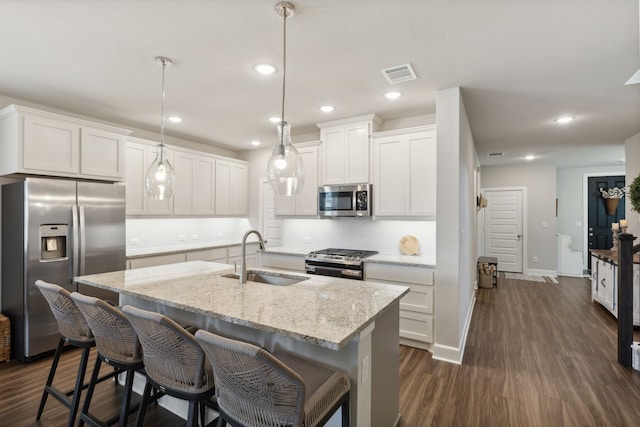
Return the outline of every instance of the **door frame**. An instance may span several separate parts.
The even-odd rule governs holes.
[[[521,262],[523,274],[529,274],[527,244],[528,240],[527,229],[528,231],[527,211],[527,187],[485,187],[480,190],[484,193],[488,191],[521,191],[522,193],[522,262]],[[484,255],[484,249],[486,244],[485,221],[484,211],[483,213],[482,220],[482,252]]]
[[[588,181],[590,177],[609,176],[626,176],[625,171],[616,171],[614,172],[587,172],[583,173],[583,200],[582,215],[583,219],[582,223],[583,225],[582,229],[583,247],[582,251],[583,255],[583,267],[586,268],[588,264],[587,259],[589,255],[588,250],[588,202],[589,196]]]

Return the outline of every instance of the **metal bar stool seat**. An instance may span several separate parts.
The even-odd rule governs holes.
[[[342,427],[349,427],[350,380],[346,373],[287,353],[271,353],[252,344],[222,337],[207,331],[200,330],[194,335],[211,361],[213,367],[216,384],[216,397],[220,411],[219,426],[227,422],[235,426],[247,426],[256,427],[279,426],[307,427],[324,425],[338,409],[342,407]]]
[[[132,389],[135,372],[141,371],[144,366],[141,346],[134,329],[125,315],[121,310],[100,299],[73,292],[71,297],[84,316],[93,333],[98,353],[80,418],[79,427],[83,426],[85,422],[94,427],[110,426],[119,421],[119,426],[123,427],[127,425],[128,415],[137,408],[131,408]],[[90,413],[90,407],[102,362],[109,364],[115,369],[117,374],[125,374],[125,385],[121,400],[120,412],[107,420],[101,420]]]
[[[67,427],[73,427],[80,403],[81,391],[87,387],[84,382],[90,349],[96,345],[92,332],[83,315],[71,298],[71,294],[63,288],[57,285],[40,280],[34,283],[48,302],[56,320],[61,337],[58,344],[39,406],[36,419],[40,421],[48,396],[52,396],[65,406],[70,412]],[[65,344],[83,349],[76,376],[75,389],[66,392],[54,387],[53,383],[60,358]],[[98,379],[99,382],[114,376],[113,372]]]
[[[192,334],[167,316],[126,305],[122,309],[134,328],[142,345],[143,355],[147,380],[136,425],[141,426],[144,420],[145,411],[153,388],[163,393],[189,402],[187,426],[192,427],[197,425],[199,411],[201,424],[205,424],[205,406],[218,410],[214,397],[215,390],[212,367],[202,349]]]

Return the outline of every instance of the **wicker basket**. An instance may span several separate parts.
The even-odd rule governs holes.
[[[0,313],[0,362],[6,361],[10,361],[10,344],[11,340],[10,331],[10,322],[8,318]]]

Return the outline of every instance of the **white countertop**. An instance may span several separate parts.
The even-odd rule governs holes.
[[[246,326],[269,333],[274,333],[337,350],[343,347],[392,305],[399,303],[399,299],[409,291],[408,287],[296,273],[309,279],[287,286],[281,286],[252,282],[240,285],[237,279],[223,278],[222,274],[234,271],[231,265],[199,261],[174,264],[76,277],[75,282],[86,284],[224,320],[232,323]],[[257,269],[282,274],[275,270]]]
[[[240,245],[241,241],[229,240],[227,241],[218,241],[191,243],[187,243],[141,248],[127,248],[126,253],[127,259],[132,259],[150,256],[189,252],[195,250],[221,248]],[[381,253],[364,259],[364,263],[381,263],[435,268],[436,264],[435,256],[425,256],[407,255],[387,253]],[[268,253],[297,256],[306,256],[310,251],[325,249],[306,246],[295,247],[293,246],[279,247],[270,248],[267,243],[267,249],[263,252]],[[251,240],[246,243],[257,243],[257,240]]]
[[[363,259],[363,263],[374,263],[391,264],[435,268],[436,264],[435,256],[424,256],[408,255],[384,253],[380,253]],[[263,252],[268,253],[295,256],[305,256],[310,252],[316,250],[323,249],[325,248],[295,247],[277,247],[271,248],[267,247]]]
[[[179,243],[167,245],[139,248],[126,248],[126,258],[131,259],[149,256],[170,254],[175,253],[182,253],[196,250],[220,248],[241,245],[241,241],[237,240],[226,240],[222,241],[206,241],[187,243]],[[248,240],[247,243],[258,243],[258,240]]]

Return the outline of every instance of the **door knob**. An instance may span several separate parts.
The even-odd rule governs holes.
[[[521,235],[519,234],[517,234],[517,238],[520,239],[521,237]]]

